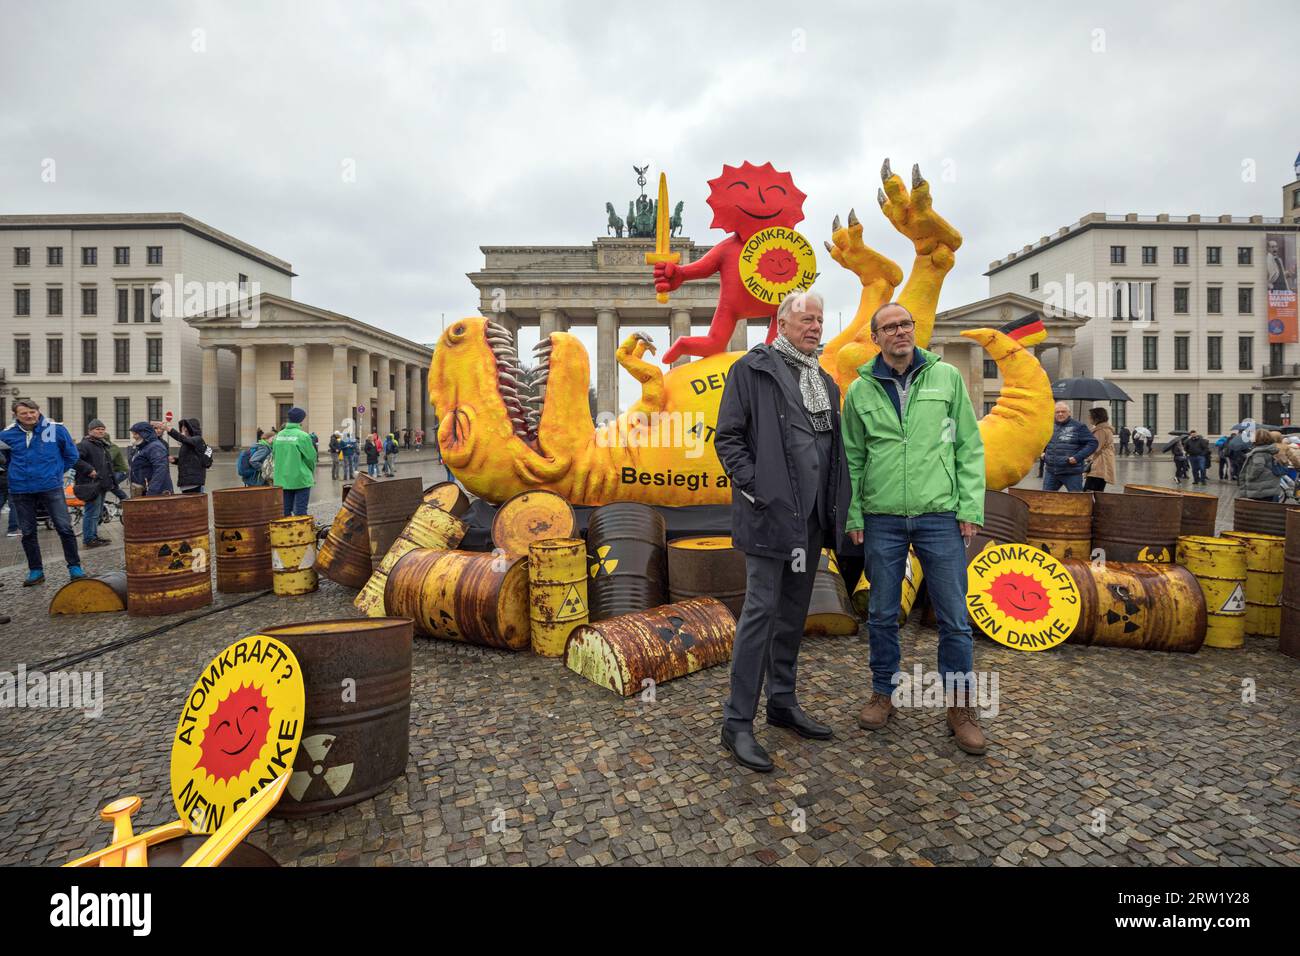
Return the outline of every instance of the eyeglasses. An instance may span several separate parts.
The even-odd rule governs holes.
[[[914,330],[915,323],[911,320],[904,320],[894,324],[877,327],[877,333],[881,335],[892,335],[898,332],[910,332]]]

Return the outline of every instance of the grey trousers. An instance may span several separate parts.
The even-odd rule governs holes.
[[[819,559],[822,530],[815,517],[809,526],[809,545],[803,571],[793,571],[793,559],[746,555],[747,578],[745,599],[737,624],[733,650],[729,697],[724,706],[724,723],[734,730],[751,730],[763,684],[766,676],[768,706],[791,707],[796,705],[795,689],[798,654]]]

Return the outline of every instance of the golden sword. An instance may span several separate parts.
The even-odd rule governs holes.
[[[670,251],[670,220],[668,192],[665,173],[661,172],[659,180],[656,223],[656,247],[654,252],[645,253],[645,261],[649,266],[662,262],[675,264],[681,261],[681,255]],[[657,301],[661,304],[667,304],[670,295],[664,291],[656,294]]]

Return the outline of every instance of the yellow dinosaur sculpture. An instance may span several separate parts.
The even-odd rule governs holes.
[[[730,503],[731,491],[713,446],[713,432],[728,369],[744,352],[716,354],[667,371],[642,359],[655,346],[640,333],[628,337],[616,352],[617,362],[642,384],[641,399],[615,420],[593,426],[588,401],[590,374],[587,352],[576,336],[556,331],[536,347],[546,391],[539,419],[528,415],[516,389],[521,370],[509,331],[485,318],[471,317],[454,322],[440,339],[429,374],[429,398],[440,416],[438,439],[443,459],[470,492],[496,503],[522,490],[550,489],[575,504],[596,505],[616,500],[673,506]],[[962,334],[981,344],[1002,370],[1004,385],[996,406],[979,423],[985,446],[987,488],[994,491],[1013,484],[1027,474],[1051,435],[1053,406],[1049,380],[1034,356],[1001,330],[977,329]],[[898,299],[915,316],[917,344],[929,344],[939,293],[962,237],[931,208],[928,185],[914,166],[911,193],[885,162],[879,199],[884,214],[899,232],[913,241],[916,254],[912,272]],[[868,330],[871,313],[890,298],[904,277],[896,264],[862,243],[862,225],[851,211],[846,229],[836,220],[829,249],[834,260],[860,277],[863,289],[855,319],[825,346],[820,362],[845,392],[858,367],[878,353]]]

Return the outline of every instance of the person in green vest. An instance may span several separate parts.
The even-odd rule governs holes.
[[[288,423],[276,433],[272,443],[272,450],[274,462],[274,483],[283,489],[283,516],[306,515],[317,462],[317,448],[310,435],[301,427],[306,415],[305,410],[294,406],[288,413]]]

